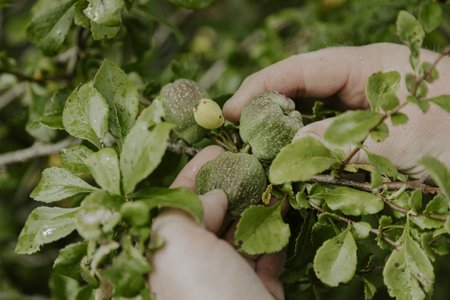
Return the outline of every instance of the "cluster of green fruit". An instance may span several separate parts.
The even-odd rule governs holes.
[[[221,189],[227,194],[229,202],[229,215],[238,217],[245,208],[260,201],[267,186],[266,173],[263,165],[268,165],[285,145],[289,144],[297,131],[303,126],[301,114],[295,110],[295,104],[291,99],[277,92],[266,92],[253,98],[242,111],[239,128],[239,134],[243,142],[251,147],[251,154],[244,151],[238,152],[224,152],[215,159],[205,164],[199,171],[196,178],[196,189],[198,193],[202,194],[214,189]],[[180,79],[163,87],[160,96],[165,112],[165,119],[177,125],[174,132],[180,138],[191,144],[201,140],[211,130],[215,130],[224,125],[224,118],[218,104],[208,98],[207,92],[195,82],[187,79]],[[249,149],[245,145],[242,149]]]

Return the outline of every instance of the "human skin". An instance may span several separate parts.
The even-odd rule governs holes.
[[[275,90],[300,101],[302,97],[325,98],[336,95],[346,107],[353,109],[361,109],[368,108],[368,102],[365,96],[365,85],[370,75],[379,71],[398,71],[402,76],[401,86],[397,95],[402,102],[406,100],[407,92],[404,82],[404,75],[412,72],[409,62],[409,50],[406,46],[387,43],[381,43],[357,47],[339,47],[323,49],[313,52],[293,56],[272,65],[246,78],[234,96],[225,103],[223,110],[225,117],[231,121],[237,122],[246,103],[254,96],[267,91]],[[395,126],[387,122],[389,129],[389,137],[384,141],[380,143],[375,142],[369,138],[364,144],[369,151],[388,157],[398,169],[413,178],[424,179],[428,176],[423,167],[416,163],[422,157],[428,155],[434,156],[450,168],[450,114],[435,105],[431,105],[429,110],[425,115],[416,105],[410,104],[400,111],[407,115],[409,120],[405,125]],[[429,97],[445,94],[450,94],[450,58],[445,57],[438,63],[439,79],[429,85]],[[307,135],[321,139],[333,119],[326,119],[304,127],[297,133],[296,138]],[[440,54],[430,51],[422,50],[419,57],[423,61],[434,62]],[[367,163],[367,158],[364,151],[359,151],[350,162],[355,163]],[[347,144],[343,150],[349,154],[353,146]]]
[[[278,276],[282,269],[283,259],[282,254],[273,254],[256,257],[242,257],[232,246],[232,229],[220,238],[216,234],[222,226],[227,205],[225,193],[219,191],[213,191],[201,197],[205,213],[205,226],[197,225],[190,216],[178,210],[167,210],[157,217],[153,226],[154,232],[164,238],[165,244],[152,258],[153,271],[150,277],[150,287],[159,299],[283,299],[283,292]],[[403,75],[411,71],[408,60],[409,50],[404,46],[384,43],[357,47],[336,47],[294,56],[268,67],[248,77],[235,94],[224,106],[224,114],[227,119],[237,122],[244,106],[253,96],[263,92],[275,90],[294,98],[308,97],[325,98],[335,95],[349,108],[369,108],[364,90],[368,77],[375,72],[397,70]],[[415,178],[426,178],[426,171],[415,163],[424,155],[431,155],[439,159],[450,167],[450,114],[433,105],[425,115],[414,105],[407,105],[402,111],[409,116],[409,123],[395,127],[389,124],[390,137],[381,143],[376,143],[368,139],[365,145],[370,151],[390,158],[400,170]],[[177,177],[172,187],[184,186],[193,190],[195,185],[195,175],[203,164],[219,155],[224,150],[215,146],[206,148],[190,161]],[[429,97],[450,93],[450,58],[443,58],[437,67],[440,74],[439,79],[430,85]],[[303,127],[296,136],[312,135],[320,140],[332,119],[328,119]],[[424,61],[432,62],[438,57],[437,53],[423,50],[420,57]],[[351,161],[363,163],[367,161],[364,152],[360,151]],[[407,94],[403,81],[398,96],[403,102]],[[346,146],[345,151],[350,152],[352,147]]]
[[[278,278],[282,268],[283,254],[273,254],[258,256],[241,256],[232,245],[233,229],[218,238],[217,234],[221,228],[227,207],[227,199],[225,193],[219,190],[214,190],[200,197],[204,208],[204,225],[197,224],[190,216],[180,210],[167,210],[158,216],[153,225],[154,234],[162,236],[165,242],[163,248],[158,250],[152,258],[152,265],[153,269],[150,278],[150,287],[158,299],[170,300],[175,299],[194,299],[203,300],[216,299],[220,300],[237,299],[284,299],[283,290]],[[195,176],[203,164],[213,159],[223,152],[222,148],[215,146],[211,146],[204,149],[187,164],[170,187],[184,187],[194,190],[195,186]]]

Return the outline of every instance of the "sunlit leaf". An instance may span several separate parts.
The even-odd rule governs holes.
[[[42,207],[39,207],[31,212],[19,236],[15,251],[19,254],[31,254],[39,250],[42,245],[61,239],[71,233],[75,228],[75,224],[74,217],[78,210],[77,208]]]
[[[103,148],[97,152],[93,153],[86,159],[86,163],[89,168],[92,175],[97,183],[105,190],[114,195],[121,195],[120,176],[119,162],[118,157],[116,151],[112,148]]]
[[[35,200],[49,203],[50,202],[58,201],[77,194],[91,192],[97,190],[97,188],[92,186],[63,168],[52,167],[43,171],[41,180],[33,191],[30,196]]]

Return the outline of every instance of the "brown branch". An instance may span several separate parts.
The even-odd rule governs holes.
[[[310,201],[309,202],[310,206],[314,209],[322,213],[325,213],[340,221],[341,221],[345,222],[349,224],[353,224],[356,223],[356,222],[348,218],[328,212],[316,205]],[[401,249],[400,248],[400,245],[399,245],[394,241],[385,235],[377,229],[371,228],[370,231],[371,233],[382,237],[383,239],[397,250]]]
[[[6,153],[0,155],[0,167],[4,167],[7,165],[19,162],[23,162],[36,157],[44,156],[58,152],[72,144],[78,143],[78,140],[69,137],[54,144],[50,144],[36,143],[28,148]]]
[[[378,193],[384,188],[390,191],[394,191],[404,187],[408,190],[422,189],[422,193],[435,195],[440,192],[440,188],[427,185],[418,180],[406,182],[401,182],[397,181],[384,183],[380,188],[374,189],[372,188],[370,183],[366,182],[361,182],[340,178],[335,177],[331,175],[315,175],[310,181],[312,182],[325,183],[337,185],[346,186],[365,191]]]

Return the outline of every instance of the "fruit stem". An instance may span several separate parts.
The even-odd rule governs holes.
[[[251,148],[252,147],[248,144],[243,145],[245,146],[240,150],[240,152],[245,153],[249,153],[249,152]]]

